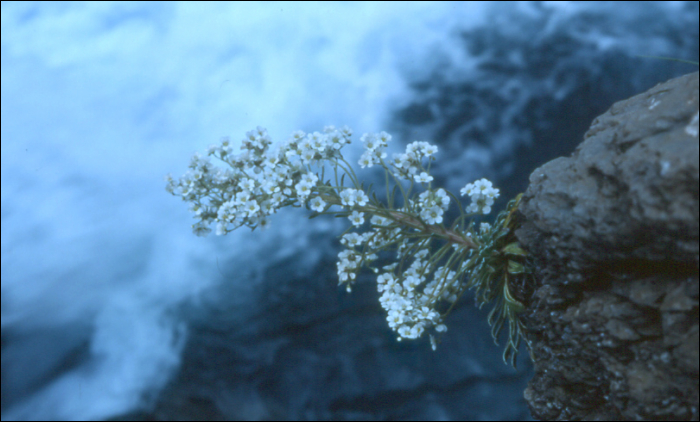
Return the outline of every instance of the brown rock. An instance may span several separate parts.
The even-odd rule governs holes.
[[[698,420],[698,335],[699,201],[698,72],[669,81],[613,106],[593,122],[582,143],[570,157],[555,159],[534,171],[520,208],[525,223],[515,234],[537,262],[537,281],[525,318],[536,371],[524,395],[535,418],[550,420]]]

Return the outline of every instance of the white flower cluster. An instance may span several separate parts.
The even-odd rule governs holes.
[[[369,200],[367,196],[362,190],[358,189],[346,188],[340,193],[340,197],[342,205],[347,207],[351,207],[356,205],[361,206],[365,206]]]
[[[380,270],[376,269],[378,290],[381,294],[380,303],[387,314],[387,321],[390,328],[398,334],[398,340],[420,338],[427,330],[434,329],[434,333],[444,333],[447,329],[443,322],[445,316],[437,310],[441,303],[455,303],[464,286],[456,270],[462,267],[456,259],[450,267],[444,266],[437,267],[434,271],[435,263],[430,260],[430,253],[425,240],[415,242],[406,237],[402,237],[402,230],[397,224],[378,216],[374,216],[371,221],[372,229],[364,233],[349,233],[344,235],[340,242],[348,248],[339,254],[338,271],[340,283],[346,283],[348,292],[356,278],[356,272],[363,266],[371,267],[371,263],[377,259],[377,254],[393,243],[398,242],[398,258],[405,256],[413,257],[409,267],[402,271],[398,263],[385,266]],[[435,335],[430,333],[431,347],[436,348]]]
[[[318,213],[325,213],[334,205],[342,209],[335,214],[347,217],[354,228],[361,229],[369,216],[369,228],[363,233],[350,232],[342,235],[341,242],[346,248],[338,254],[337,271],[339,281],[350,291],[361,268],[369,267],[376,273],[381,306],[386,310],[389,326],[399,335],[398,339],[417,339],[429,328],[440,334],[448,328],[443,324],[445,313],[438,311],[455,302],[464,289],[465,261],[477,243],[475,239],[488,232],[489,226],[483,222],[479,233],[460,225],[448,231],[443,224],[443,217],[450,204],[450,195],[443,189],[432,189],[429,163],[437,152],[437,147],[426,142],[413,142],[407,145],[404,153],[395,154],[388,165],[384,160],[391,136],[385,132],[362,135],[364,150],[359,162],[361,167],[381,166],[393,179],[403,198],[402,208],[394,209],[368,197],[342,156],[340,149],[350,142],[351,130],[346,127],[339,129],[329,125],[323,132],[305,133],[297,130],[278,150],[270,150],[271,140],[266,130],[260,127],[247,133],[241,144],[241,152],[235,155],[230,141],[225,138],[220,144],[209,147],[208,154],[226,163],[229,167],[224,170],[214,167],[206,157],[195,154],[189,165],[190,170],[177,181],[167,175],[167,190],[191,204],[190,208],[199,220],[192,226],[196,235],[209,234],[211,224],[216,224],[216,234],[223,235],[243,225],[253,228],[268,225],[268,216],[285,206],[306,207]],[[465,186],[461,192],[472,199],[468,212],[488,214],[499,193],[487,179],[481,179]],[[376,268],[372,266],[381,252],[396,249],[397,263]],[[312,171],[312,166],[322,167],[325,162],[331,164],[335,172],[335,185]],[[340,167],[351,180],[355,187],[343,187],[336,174]],[[430,254],[436,240],[443,243],[439,253]],[[411,194],[414,185],[422,189],[421,194]],[[435,337],[430,333],[431,343],[435,349]],[[453,250],[449,256],[445,250]]]
[[[362,168],[371,167],[375,164],[379,164],[386,156],[385,150],[392,136],[383,131],[378,134],[364,134],[361,138],[365,150],[362,155],[358,163],[359,163]]]
[[[468,195],[471,199],[471,203],[467,211],[470,213],[478,213],[489,214],[494,201],[499,195],[499,189],[493,187],[491,182],[484,178],[468,184],[460,190],[462,196]]]
[[[420,209],[420,217],[428,224],[441,224],[443,220],[442,216],[449,206],[450,198],[444,189],[439,189],[436,191],[429,190],[422,192],[419,196],[419,201],[418,205]]]
[[[415,253],[414,260],[408,269],[398,277],[392,271],[383,273],[377,277],[378,290],[382,295],[379,302],[387,312],[387,320],[390,327],[399,334],[398,339],[415,339],[420,337],[427,328],[434,327],[436,332],[444,332],[448,329],[442,322],[442,315],[434,309],[439,298],[454,302],[457,298],[459,283],[453,270],[446,273],[445,267],[439,267],[433,274],[432,280],[426,284],[427,276],[430,272],[430,265],[424,258],[430,253],[426,248]],[[435,348],[434,338],[431,334],[431,342]],[[391,269],[390,266],[384,269]]]
[[[427,258],[430,252],[425,246],[426,242],[415,243],[403,237],[399,242],[399,257],[411,250],[423,248],[412,254],[413,260],[409,268],[402,272],[398,270],[398,263],[384,266],[377,278],[377,288],[381,294],[380,303],[387,313],[387,320],[390,328],[398,333],[398,339],[417,339],[428,329],[433,328],[438,333],[446,332],[447,328],[443,323],[443,315],[435,309],[441,299],[453,303],[463,287],[455,271],[442,266],[432,272],[433,265]],[[385,249],[399,238],[402,231],[400,227],[379,216],[374,216],[371,221],[372,229],[364,233],[346,233],[340,242],[347,247],[338,256],[338,275],[341,284],[345,283],[347,290],[351,292],[351,287],[356,278],[356,274],[362,266],[368,266],[378,258],[377,253]],[[436,348],[435,337],[430,333],[432,346]],[[430,282],[427,281],[431,273]]]
[[[401,177],[407,180],[414,180],[420,183],[430,183],[433,179],[423,167],[421,163],[423,158],[433,159],[438,150],[437,146],[432,145],[424,141],[416,141],[407,145],[404,153],[394,154],[391,161],[394,173],[397,177]],[[416,175],[420,170],[421,174]]]
[[[316,192],[320,182],[317,175],[310,172],[309,165],[337,157],[341,148],[350,141],[352,133],[348,127],[337,129],[330,126],[325,128],[323,133],[316,132],[308,134],[298,131],[277,151],[269,150],[271,141],[266,129],[260,127],[247,133],[241,144],[242,153],[234,154],[231,142],[225,137],[220,144],[209,146],[208,155],[218,158],[230,166],[225,170],[214,167],[208,158],[195,154],[190,163],[190,170],[178,180],[174,180],[169,174],[166,178],[167,191],[191,203],[191,209],[200,221],[193,225],[194,234],[203,236],[211,232],[210,225],[216,223],[216,234],[223,235],[243,225],[253,228],[268,225],[267,217],[285,205],[302,206]],[[327,204],[319,196],[310,199],[308,205],[315,211],[323,211]]]

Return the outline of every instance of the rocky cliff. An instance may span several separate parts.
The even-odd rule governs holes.
[[[525,318],[536,373],[524,393],[534,418],[546,420],[698,420],[698,193],[699,189],[698,72],[669,81],[615,105],[595,120],[572,156],[552,160],[533,172],[520,209],[525,222],[515,234],[537,261],[537,279]]]

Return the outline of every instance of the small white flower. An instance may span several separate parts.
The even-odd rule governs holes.
[[[438,285],[437,281],[433,280],[425,286],[423,290],[423,294],[427,297],[429,297],[436,293],[435,289],[436,290]]]
[[[280,191],[280,187],[274,182],[271,180],[266,180],[262,185],[261,187],[264,192],[268,194],[273,194]]]
[[[499,195],[500,190],[496,188],[490,188],[489,190],[484,193],[484,195],[488,198],[492,198],[494,199],[498,197]]]
[[[474,182],[474,187],[476,191],[482,194],[492,188],[492,186],[491,182],[486,179],[482,178]]]
[[[419,175],[414,176],[414,178],[417,182],[422,183],[428,183],[433,180],[433,177],[428,174],[429,173],[423,172]]]
[[[357,211],[353,211],[349,218],[351,222],[354,226],[358,227],[364,223],[364,213],[361,213]]]
[[[405,154],[409,156],[410,157],[418,157],[418,153],[420,149],[420,143],[416,141],[416,142],[409,143],[406,147],[405,152]]]
[[[417,278],[413,276],[407,276],[403,283],[403,287],[408,291],[414,291],[417,286],[420,282],[421,281]]]
[[[271,155],[266,158],[264,163],[267,167],[274,168],[276,167],[280,160],[278,156],[274,155]]]
[[[391,141],[392,137],[391,135],[384,131],[381,131],[377,136],[380,142],[382,142],[382,144],[386,146],[387,143]]]
[[[395,294],[394,294],[385,288],[383,293],[379,300],[381,307],[386,310],[391,309],[391,306],[394,300]]]
[[[430,252],[429,251],[428,249],[422,249],[416,253],[415,256],[417,260],[420,260],[428,256]],[[423,264],[418,264],[421,265]]]
[[[312,185],[315,185],[318,180],[318,178],[315,174],[311,173],[306,173],[301,176],[301,180],[306,182]]]
[[[357,233],[349,233],[344,235],[341,241],[345,244],[350,247],[354,247],[362,244],[363,238],[362,236]]]
[[[322,212],[327,204],[319,197],[315,197],[313,198],[312,198],[309,204],[311,209],[317,212]]]
[[[408,166],[408,164],[409,158],[407,154],[393,154],[392,158],[392,162],[395,167],[399,168],[403,168]]]
[[[288,149],[290,150],[285,151],[285,157],[288,159],[295,159],[299,154],[299,153],[296,149],[292,148]]]
[[[377,277],[377,282],[380,284],[387,284],[389,281],[394,280],[394,275],[391,273],[383,273]]]
[[[412,327],[410,331],[410,338],[411,338],[415,339],[420,337],[424,331],[424,326],[420,323]]]
[[[239,184],[243,190],[252,191],[255,187],[255,182],[253,179],[247,178],[243,180]]]
[[[444,211],[437,205],[425,210],[421,213],[421,217],[425,220],[426,223],[431,224],[438,224],[442,223],[443,219],[442,215]]]
[[[447,331],[447,327],[443,324],[440,324],[436,326],[435,329],[437,332],[443,332]]]
[[[303,151],[313,150],[313,145],[312,140],[307,137],[302,140],[298,143],[298,148],[299,148]]]
[[[372,157],[371,151],[365,151],[362,155],[358,163],[361,167],[362,168],[368,167],[372,167],[374,163]]]
[[[365,193],[363,191],[359,190],[355,190],[354,193],[354,201],[357,205],[361,206],[365,206],[367,202],[369,199]]]
[[[431,321],[439,315],[437,313],[426,306],[423,306],[418,312],[418,317],[421,319]]]
[[[364,147],[367,151],[372,151],[376,149],[376,148],[380,146],[380,144],[377,140],[374,134],[365,133],[361,138],[362,143],[363,141]]]
[[[340,193],[341,203],[346,206],[352,206],[355,204],[355,200],[354,189],[347,188]]]
[[[200,204],[194,204],[190,206],[190,212],[194,212],[197,216],[199,216],[206,211],[206,208],[201,206]]]
[[[311,189],[313,185],[309,183],[304,181],[300,181],[300,182],[296,184],[295,188],[297,192],[297,195],[301,197],[305,197],[309,195],[311,193]]]
[[[344,126],[340,128],[341,133],[343,137],[348,138],[350,138],[352,135],[352,130],[346,125],[344,125]]]
[[[382,162],[379,160],[382,160],[387,157],[387,153],[382,149],[384,148],[379,148],[374,151],[373,150],[372,158],[374,163],[378,163]]]
[[[436,193],[437,197],[436,198],[436,204],[442,208],[443,210],[447,210],[448,207],[451,199],[446,193],[444,189],[439,189]]]
[[[329,145],[335,150],[340,150],[344,142],[343,138],[337,133],[335,133],[331,135],[328,141]]]
[[[271,201],[275,207],[279,205],[283,200],[284,199],[283,194],[282,192],[274,192],[276,193],[272,194]]]
[[[385,290],[389,291],[394,289],[397,284],[398,284],[398,280],[394,277],[393,276],[390,278],[386,278],[386,283]]]
[[[370,221],[372,225],[379,226],[385,226],[389,224],[389,220],[383,217],[377,215],[373,215]]]
[[[432,145],[429,144],[423,148],[423,153],[427,156],[429,157],[432,156],[437,153],[439,147]]]
[[[248,215],[248,217],[255,215],[260,208],[259,204],[254,200],[248,200],[245,205],[245,209]]]
[[[393,328],[400,324],[404,323],[404,317],[402,313],[396,310],[391,310],[387,316],[387,320],[389,323],[390,328]]]
[[[305,150],[300,154],[302,159],[307,162],[308,162],[312,161],[315,157],[316,151],[312,149],[308,149],[310,150]]]
[[[463,196],[467,195],[471,196],[473,191],[474,191],[474,185],[473,183],[469,183],[463,187],[460,191],[461,196]]]
[[[217,145],[213,144],[214,145],[210,145],[207,150],[207,155],[213,155],[217,153],[217,152],[220,153],[221,151],[221,147]]]
[[[479,229],[482,234],[485,233],[487,233],[490,229],[491,227],[489,223],[483,222],[479,224],[481,225],[480,226]]]
[[[326,146],[326,139],[324,135],[318,132],[314,132],[310,137],[311,145],[313,149],[319,152],[323,152],[325,150]]]
[[[419,203],[422,205],[420,206],[426,208],[431,206],[435,203],[431,197],[431,191],[428,191],[430,190],[422,192],[419,196]]]

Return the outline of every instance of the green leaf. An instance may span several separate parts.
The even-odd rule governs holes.
[[[508,273],[511,274],[521,274],[525,272],[525,269],[523,265],[517,262],[512,260],[508,260]]]
[[[527,252],[525,252],[521,247],[520,249],[519,244],[518,242],[514,242],[509,244],[502,249],[502,252],[508,255],[527,256]]]
[[[389,208],[394,208],[394,200],[396,195],[397,189],[398,191],[398,186],[394,185],[393,189],[391,191],[388,202]]]
[[[508,313],[518,313],[524,310],[524,305],[512,296],[507,283],[504,283],[504,297]],[[514,315],[509,315],[509,319],[514,319]]]

